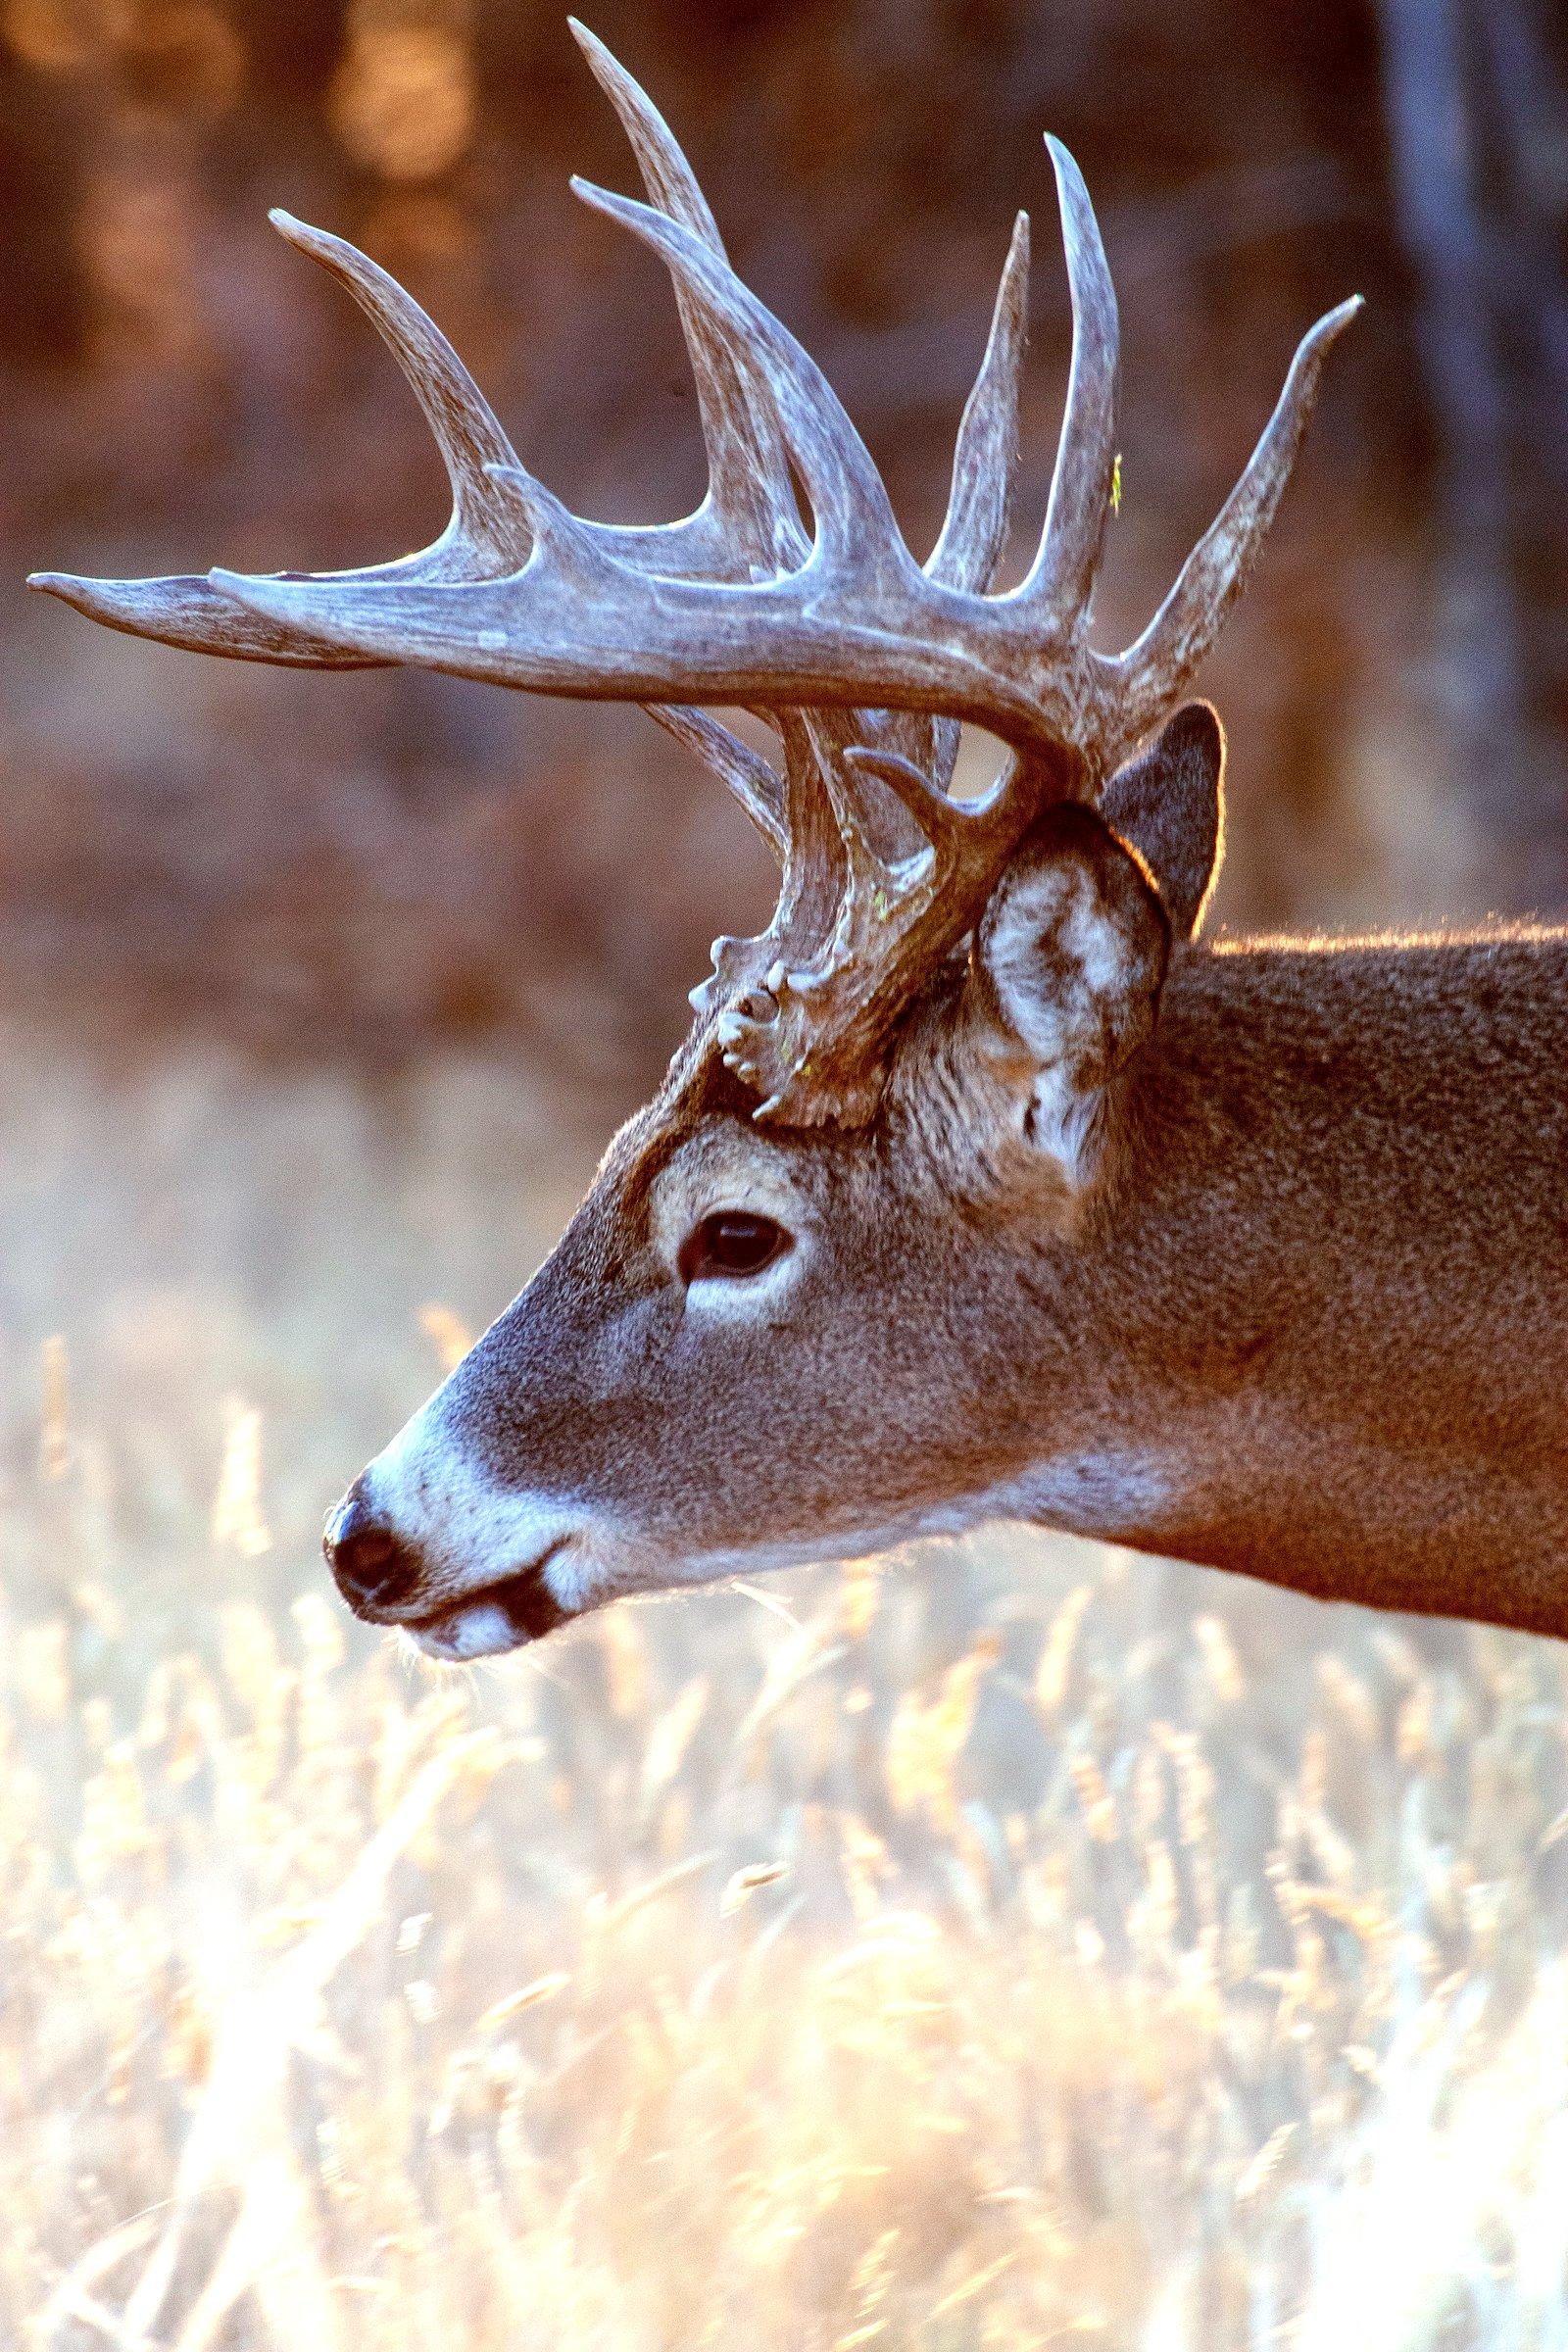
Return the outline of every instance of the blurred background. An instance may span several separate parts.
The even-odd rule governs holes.
[[[1315,1606],[1247,1584],[1018,1530],[603,1618],[477,1677],[427,1680],[336,1612],[315,1548],[321,1510],[529,1273],[681,1032],[711,935],[762,919],[772,874],[740,815],[637,711],[546,704],[418,673],[315,674],[207,662],[103,632],[20,587],[34,566],[117,573],[368,563],[429,536],[445,490],[415,406],[360,314],[266,228],[275,203],[367,246],[445,325],[537,471],[583,513],[667,519],[702,487],[694,406],[666,283],[653,262],[569,198],[567,172],[633,185],[616,127],[554,9],[465,0],[0,0],[0,2344],[405,2348],[416,2327],[449,2346],[1018,2346],[1087,2339],[1154,2352],[1568,2346],[1568,1676],[1557,1644]],[[1202,679],[1230,729],[1230,851],[1214,918],[1232,929],[1433,923],[1567,906],[1568,41],[1544,0],[1381,0],[1264,10],[1223,0],[855,0],[840,6],[642,0],[592,19],[684,139],[741,270],[818,357],[869,438],[914,546],[931,538],[1014,209],[1037,222],[1017,562],[1043,511],[1069,344],[1043,129],[1069,141],[1095,194],[1123,309],[1123,490],[1098,611],[1102,644],[1135,635],[1243,465],[1304,324],[1351,289],[1365,292],[1256,579]]]

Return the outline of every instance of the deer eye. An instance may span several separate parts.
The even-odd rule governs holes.
[[[721,1209],[702,1218],[683,1241],[677,1261],[678,1271],[685,1284],[709,1277],[743,1279],[759,1273],[793,1247],[793,1238],[778,1221],[760,1213]]]

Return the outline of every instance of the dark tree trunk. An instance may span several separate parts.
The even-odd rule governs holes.
[[[1568,684],[1562,626],[1564,442],[1561,406],[1568,395],[1568,322],[1556,247],[1565,200],[1562,111],[1554,96],[1552,55],[1528,0],[1379,0],[1385,63],[1384,83],[1397,224],[1418,283],[1415,328],[1436,448],[1437,678],[1460,782],[1480,837],[1495,843],[1497,879],[1517,909],[1560,900],[1568,878],[1568,790],[1551,738]]]

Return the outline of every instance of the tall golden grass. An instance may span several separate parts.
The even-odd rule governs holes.
[[[803,2352],[1098,2344],[1152,2352],[1429,2352],[1568,2345],[1568,1764],[1563,1652],[1545,1642],[1331,1612],[1250,1586],[1017,1532],[674,1603],[622,1607],[478,1676],[434,1677],[349,1625],[326,1591],[312,1541],[319,1508],[541,1249],[586,1154],[502,1073],[451,1068],[389,1095],[196,1060],[103,1070],[13,1034],[0,1050],[5,1446],[0,1460],[0,2342],[20,2346],[367,2352],[730,2346]]]

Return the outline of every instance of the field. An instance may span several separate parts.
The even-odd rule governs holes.
[[[473,1060],[370,1089],[187,1053],[74,1051],[16,1021],[0,1045],[0,1327],[4,1327],[0,1671],[0,2343],[297,2352],[757,2346],[798,2352],[1096,2343],[1145,2352],[1554,2347],[1568,2343],[1568,1773],[1565,1653],[1544,1642],[1320,1610],[1263,1589],[1019,1531],[671,1603],[622,1608],[477,1676],[434,1676],[350,1625],[314,1548],[322,1505],[539,1256],[594,1149],[512,1071]]]

